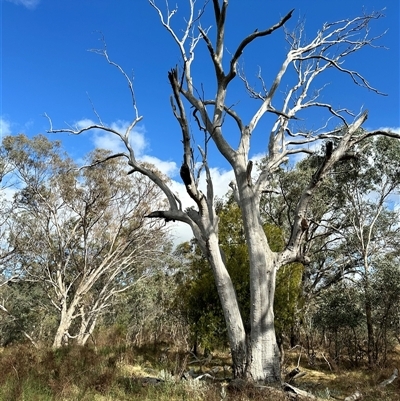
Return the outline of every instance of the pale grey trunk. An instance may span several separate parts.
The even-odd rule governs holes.
[[[76,343],[81,346],[85,345],[92,334],[96,325],[97,321],[98,315],[96,314],[90,318],[85,318],[85,313],[82,306],[81,311],[81,323],[79,332],[77,336]]]
[[[218,242],[218,238],[215,234],[211,234],[207,242],[210,263],[214,274],[215,280],[227,327],[228,335],[233,363],[234,377],[245,377],[247,368],[247,354],[246,335],[239,307],[235,290],[229,274],[222,259]]]
[[[275,335],[273,303],[274,303],[276,271],[275,256],[270,248],[260,220],[258,204],[248,183],[244,182],[241,187],[240,195],[243,220],[249,253],[250,267],[250,296],[251,300],[250,321],[251,334],[250,335],[248,375],[257,382],[279,383],[281,379],[280,368],[280,354]]]
[[[62,347],[63,345],[67,345],[68,341],[68,332],[70,328],[74,318],[74,314],[76,309],[77,301],[74,302],[67,306],[67,302],[65,299],[61,307],[60,318],[59,324],[55,335],[52,347],[55,349]]]
[[[68,340],[68,338],[67,334],[72,322],[72,313],[69,313],[69,310],[64,313],[64,311],[61,313],[60,320],[54,339],[52,347],[56,349],[62,347],[62,346],[67,344]]]

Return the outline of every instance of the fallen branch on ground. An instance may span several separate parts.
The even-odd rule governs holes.
[[[362,394],[358,391],[355,392],[355,393],[345,398],[344,401],[356,401],[361,399],[362,398]]]
[[[392,375],[387,379],[382,382],[377,386],[382,387],[384,387],[391,383],[397,378],[398,378],[398,370],[399,369],[395,368]]]

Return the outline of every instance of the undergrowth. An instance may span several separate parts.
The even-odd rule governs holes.
[[[175,380],[180,372],[194,366],[205,371],[212,366],[188,365],[188,357],[181,353],[170,353],[168,359],[160,362],[159,353],[153,349],[140,350],[118,346],[96,349],[89,347],[67,347],[56,350],[46,349],[38,350],[26,345],[16,345],[0,351],[0,401],[129,401],[195,401],[200,400],[219,401],[223,399],[225,388],[220,381],[214,383],[189,380]],[[376,385],[389,376],[394,367],[370,371],[365,368],[354,370],[333,371],[322,365],[313,368],[304,366],[300,369],[308,374],[294,385],[312,393],[322,399],[342,399],[358,390],[362,392],[364,401],[400,401],[400,384],[398,379],[386,388],[381,388]],[[265,389],[260,390],[251,386],[245,386],[240,391],[227,389],[228,394],[225,399],[231,401],[285,400],[284,396],[277,393],[268,394]],[[145,377],[162,378],[163,381],[148,382]],[[215,365],[227,361],[213,360]]]

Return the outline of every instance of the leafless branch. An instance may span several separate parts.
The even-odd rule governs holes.
[[[87,95],[90,102],[92,106],[92,109],[98,120],[101,126],[104,126],[104,124],[94,105],[92,100],[89,95],[87,91]]]
[[[386,94],[371,86],[368,82],[359,72],[352,70],[347,69],[340,66],[339,62],[326,56],[320,55],[312,55],[314,56],[298,57],[294,60],[303,61],[315,59],[323,60],[329,65],[334,67],[341,72],[349,75],[355,84],[359,86],[364,87],[381,95],[387,96]],[[341,54],[340,57],[344,57],[344,54]]]
[[[121,157],[124,157],[129,159],[128,155],[125,153],[115,153],[117,154],[113,154],[102,159],[95,160],[94,162],[86,165],[80,166],[78,170],[80,170],[97,166],[98,165],[102,164],[110,160]],[[134,172],[134,170],[131,171],[127,173],[128,175]]]
[[[207,0],[195,15],[195,6],[196,0],[189,0],[190,7],[189,16],[186,20],[186,26],[180,39],[172,27],[171,22],[172,17],[178,12],[178,5],[172,10],[170,10],[168,1],[166,1],[166,16],[156,4],[156,0],[148,0],[150,5],[156,10],[159,16],[161,23],[173,38],[174,42],[178,45],[184,64],[182,78],[185,77],[188,87],[189,92],[193,91],[191,75],[191,64],[194,59],[194,50],[202,35],[196,36],[193,35],[193,26],[199,21],[205,10],[205,8],[209,0]],[[186,49],[187,43],[190,38],[188,51]],[[206,34],[208,30],[202,30]]]
[[[269,35],[273,33],[276,30],[283,26],[291,17],[294,9],[287,14],[277,23],[271,27],[265,30],[261,31],[256,30],[256,31],[249,35],[240,43],[231,60],[230,65],[230,70],[226,78],[226,85],[233,79],[236,74],[236,68],[237,62],[242,54],[245,48],[253,41],[257,38]]]
[[[136,102],[133,85],[132,81],[121,66],[110,59],[108,54],[107,51],[107,45],[104,37],[102,34],[101,40],[103,44],[103,49],[90,49],[89,51],[100,55],[104,57],[108,63],[109,64],[113,66],[122,74],[126,81],[128,85],[131,97],[132,105],[133,109],[135,113],[135,117],[134,121],[136,121],[140,118],[139,115],[137,107]]]

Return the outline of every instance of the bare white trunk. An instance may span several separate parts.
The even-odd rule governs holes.
[[[68,313],[66,314],[61,314],[60,321],[54,338],[53,345],[52,347],[56,349],[62,347],[62,346],[67,344],[68,338],[67,334],[72,322],[72,317]]]
[[[229,340],[233,362],[234,377],[245,377],[247,368],[247,356],[246,335],[242,318],[239,307],[235,290],[229,274],[222,259],[218,242],[218,238],[215,234],[211,234],[207,243],[209,255],[209,259],[212,267],[218,292],[227,326]]]
[[[95,313],[91,316],[87,317],[84,310],[84,306],[81,309],[81,323],[79,332],[76,338],[76,343],[81,346],[85,345],[92,334],[96,325],[99,314],[100,313]]]
[[[256,382],[276,383],[281,381],[280,366],[280,354],[275,335],[273,303],[274,303],[276,271],[275,254],[271,251],[260,220],[258,204],[251,188],[247,182],[241,184],[241,209],[249,252],[250,268],[250,295],[251,299],[250,322],[251,331],[249,349],[250,356],[248,370],[248,375]]]
[[[250,264],[251,274],[251,302],[250,321],[251,329],[250,346],[251,362],[248,369],[248,374],[254,381],[271,383],[280,381],[280,354],[276,339],[274,324],[274,316],[273,307],[275,287],[275,268],[272,263],[265,263],[254,265]]]
[[[84,331],[79,333],[76,339],[76,344],[81,345],[79,346],[84,346],[87,342],[91,336],[94,330],[95,326],[95,322],[92,324],[91,324],[89,328]]]
[[[60,348],[64,345],[67,345],[69,336],[68,337],[68,332],[70,328],[74,318],[73,316],[75,312],[77,302],[73,302],[68,307],[66,299],[64,299],[61,309],[60,315],[60,319],[58,327],[54,338],[52,347],[55,349]]]

